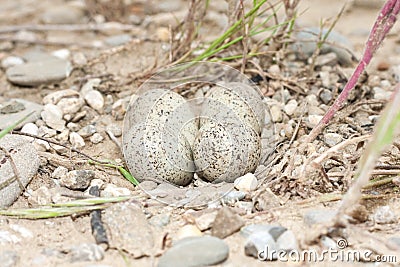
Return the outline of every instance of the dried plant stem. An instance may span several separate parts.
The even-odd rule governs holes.
[[[308,143],[313,141],[322,131],[341,107],[347,98],[350,92],[355,86],[359,78],[371,60],[374,54],[396,21],[398,13],[400,12],[400,1],[396,0],[388,0],[383,7],[377,18],[368,38],[363,56],[357,67],[346,84],[343,90],[318,124],[309,134],[306,141]]]

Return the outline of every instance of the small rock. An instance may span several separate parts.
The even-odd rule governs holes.
[[[74,132],[71,132],[69,138],[70,142],[74,148],[81,148],[85,146],[85,144],[84,140],[78,133]]]
[[[306,225],[311,226],[315,224],[317,224],[327,222],[331,220],[335,216],[337,212],[333,210],[325,209],[321,209],[323,210],[311,210],[309,211],[305,214],[303,219]]]
[[[283,250],[288,252],[293,250],[298,251],[299,251],[297,240],[293,232],[289,230],[285,231],[276,239],[277,246],[279,250]]]
[[[53,92],[47,95],[43,98],[43,103],[46,104],[52,104],[57,105],[57,104],[60,100],[64,98],[79,97],[79,93],[77,91],[70,89],[64,89],[66,90],[61,90]]]
[[[324,140],[326,144],[330,147],[332,147],[340,143],[343,139],[342,135],[335,133],[328,133],[324,134]]]
[[[119,137],[122,136],[122,131],[121,127],[117,126],[119,125],[112,123],[114,124],[111,124],[107,125],[106,130],[106,131],[110,131],[115,137]]]
[[[100,195],[103,197],[113,197],[128,196],[132,194],[128,188],[118,187],[116,185],[112,184],[107,184],[104,188]]]
[[[8,80],[12,83],[17,85],[26,86],[36,86],[49,83],[58,82],[64,79],[69,76],[70,72],[72,71],[72,67],[69,61],[58,59],[51,60],[35,62],[29,62],[24,64],[16,65],[7,69],[6,74]]]
[[[330,71],[320,71],[319,74],[319,76],[322,82],[322,85],[326,88],[328,88],[331,84],[330,75]]]
[[[86,126],[79,130],[78,133],[81,137],[86,138],[91,136],[95,133],[97,132],[96,127],[95,125],[90,124]]]
[[[385,71],[389,69],[390,67],[390,63],[386,61],[380,61],[377,66],[377,70],[380,71]]]
[[[251,224],[246,226],[241,229],[241,234],[247,239],[250,235],[255,234],[262,232],[268,232],[272,237],[275,241],[279,238],[281,234],[285,232],[287,228],[277,225],[256,224],[255,224]]]
[[[253,210],[254,206],[252,202],[246,201],[239,201],[235,203],[235,208],[236,206],[239,210],[238,213],[242,215],[247,214],[251,214]]]
[[[90,90],[84,95],[84,99],[85,99],[89,106],[98,111],[100,111],[103,109],[104,105],[104,99],[102,95],[99,91],[95,90]]]
[[[290,100],[284,107],[284,110],[287,115],[292,116],[294,114],[298,107],[298,104],[296,100],[294,99]]]
[[[66,176],[61,177],[60,181],[60,185],[61,185],[68,188],[72,190],[84,190],[88,188],[90,184],[91,180],[95,178],[95,172],[91,170],[75,170],[68,172]]]
[[[211,228],[213,223],[215,220],[217,213],[215,210],[214,212],[210,212],[203,214],[195,219],[195,222],[198,228],[202,231],[204,231]]]
[[[86,65],[87,63],[87,59],[85,55],[81,52],[78,52],[73,54],[72,59],[73,64],[80,66]]]
[[[156,183],[153,181],[145,181],[147,180],[140,182],[140,188],[145,191],[149,191],[153,190],[157,188],[157,183]]]
[[[90,141],[94,144],[97,144],[103,141],[104,139],[102,135],[98,133],[94,133],[93,136],[90,137]]]
[[[101,79],[97,78],[92,78],[94,79],[90,79],[82,86],[81,90],[81,94],[84,95],[90,91],[94,90],[94,88],[98,87],[100,85],[101,81]]]
[[[67,124],[67,128],[71,131],[74,132],[78,132],[80,130],[80,126],[76,123],[72,122],[70,122]]]
[[[161,228],[169,224],[170,220],[170,214],[158,214],[153,216],[149,219],[149,223],[154,226]]]
[[[168,267],[172,266],[177,267],[197,267],[214,265],[223,262],[228,258],[229,252],[229,247],[223,240],[210,236],[203,236],[201,237],[190,237],[179,241],[162,255],[159,260],[158,267]]]
[[[248,173],[243,176],[238,178],[234,181],[234,187],[240,191],[250,192],[255,190],[257,188],[258,184],[258,183],[257,179],[255,175],[251,173]]]
[[[219,210],[213,223],[211,234],[214,236],[221,238],[224,238],[240,230],[241,227],[244,226],[244,222],[242,218],[231,210],[229,207],[224,207]]]
[[[17,266],[18,262],[19,262],[20,258],[17,252],[15,251],[9,250],[5,250],[1,252],[0,253],[0,258],[1,266],[4,267],[10,267]]]
[[[52,195],[48,187],[44,186],[42,186],[36,190],[32,192],[28,198],[28,203],[31,205],[47,205],[51,203],[52,199]]]
[[[35,33],[31,31],[21,30],[23,31],[17,31],[19,32],[15,33],[14,37],[16,40],[20,40],[24,41],[33,42],[37,41],[38,37],[39,36]]]
[[[266,260],[271,261],[277,259],[276,251],[278,251],[278,247],[275,240],[273,238],[268,232],[262,231],[263,232],[258,232],[251,234],[246,242],[244,250],[246,256],[251,256],[260,260]]]
[[[51,177],[55,179],[60,179],[65,176],[67,175],[68,171],[68,169],[62,166],[59,166],[52,172]]]
[[[99,261],[103,259],[104,257],[104,249],[100,246],[96,244],[88,243],[84,243],[71,247],[69,252],[70,254],[70,262],[91,261]]]
[[[202,234],[198,227],[194,225],[189,224],[184,226],[177,232],[176,239],[179,240],[189,237],[195,237],[202,236]]]
[[[314,128],[319,122],[323,117],[322,115],[309,115],[308,118],[308,122],[307,126],[310,128]]]
[[[374,98],[380,100],[389,100],[392,94],[392,92],[388,91],[385,90],[380,87],[373,87]]]
[[[84,101],[82,98],[78,97],[74,97],[72,98],[62,98],[57,104],[57,105],[63,112],[63,114],[74,115],[84,106]]]
[[[46,104],[43,109],[41,113],[42,118],[46,125],[55,130],[60,131],[64,130],[66,122],[63,119],[63,113],[61,109],[57,106],[53,104]]]
[[[132,37],[128,34],[120,34],[122,35],[117,35],[111,36],[105,39],[105,43],[109,45],[110,46],[119,46],[127,43],[131,41],[132,39]]]
[[[331,91],[327,89],[324,89],[320,91],[319,96],[319,97],[323,103],[327,105],[328,104],[329,104],[332,99],[333,98],[332,93]]]
[[[23,186],[26,186],[37,172],[40,162],[36,149],[25,136],[7,135],[0,139],[0,146],[8,151],[13,151],[12,156],[14,162],[18,171],[18,176]],[[9,159],[5,155],[0,149],[0,184],[7,185],[0,189],[0,208],[8,207],[18,198],[21,193],[22,187],[21,189],[15,178],[15,175]]]
[[[280,74],[280,69],[279,65],[275,64],[271,65],[268,69],[268,71],[269,73],[277,75]]]
[[[24,133],[35,135],[38,135],[39,129],[36,124],[29,122],[31,123],[27,123],[22,127],[21,132]],[[29,138],[29,140],[33,141],[35,139],[33,138]]]
[[[321,239],[320,237],[321,243],[325,248],[330,249],[337,249],[337,242],[332,239],[331,238],[326,236],[322,236]]]
[[[13,49],[14,47],[13,42],[7,41],[2,41],[4,42],[0,42],[0,51],[9,51]]]
[[[9,56],[1,60],[1,66],[3,69],[7,69],[14,66],[24,64],[24,60],[22,58],[14,56]]]
[[[129,202],[115,204],[104,211],[103,221],[109,230],[110,244],[111,247],[116,247],[127,252],[133,256],[133,258],[137,258],[154,255],[153,253],[154,240],[151,227],[141,209],[137,204]]]
[[[273,123],[274,122],[281,122],[283,118],[282,112],[280,106],[276,105],[272,105],[270,108],[270,111]]]
[[[397,218],[393,211],[391,210],[389,206],[382,206],[378,207],[373,216],[376,223],[381,224],[385,224],[396,223],[398,219]]]
[[[231,191],[225,194],[224,195],[222,198],[222,202],[225,203],[229,204],[233,204],[245,198],[246,194],[247,193],[240,191],[238,191],[234,190],[236,191]]]
[[[322,55],[317,56],[315,60],[315,66],[321,67],[322,66],[333,66],[337,64],[338,59],[336,54],[332,52],[333,53],[329,53]]]
[[[60,50],[53,51],[51,54],[56,57],[62,59],[66,60],[69,59],[69,58],[71,54],[70,50],[66,49],[58,49]]]

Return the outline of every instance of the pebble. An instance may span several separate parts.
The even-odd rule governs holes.
[[[251,173],[248,173],[238,178],[234,181],[234,186],[237,190],[242,191],[249,192],[253,191],[257,188],[258,184],[258,183],[257,179],[255,175]]]
[[[25,61],[21,58],[16,56],[9,56],[1,60],[1,66],[3,69],[7,69],[14,66],[23,64],[24,62]]]
[[[13,150],[14,151],[12,155],[13,159],[19,173],[19,178],[23,186],[26,186],[37,172],[40,164],[40,160],[35,148],[25,136],[7,135],[0,139],[0,146],[9,151]],[[21,189],[15,179],[14,181],[0,190],[0,208],[8,207],[18,198],[21,193]],[[4,154],[0,149],[0,160],[3,164],[0,164],[0,185],[14,178],[15,176],[12,167],[9,161],[4,158]]]
[[[273,123],[274,122],[281,122],[283,120],[283,116],[280,106],[276,105],[272,105],[270,108],[270,111]]]
[[[67,115],[75,115],[84,105],[84,101],[82,98],[78,97],[74,97],[70,98],[62,98],[57,104],[57,105],[63,112],[63,114]]]
[[[78,124],[73,122],[69,122],[67,125],[67,127],[70,131],[77,132],[81,129],[79,125]]]
[[[172,266],[177,267],[197,267],[215,265],[224,261],[228,258],[229,252],[229,247],[224,241],[218,238],[210,236],[204,236],[200,237],[190,237],[179,241],[162,255],[159,260],[158,267],[168,267]]]
[[[320,238],[321,242],[321,243],[325,248],[330,249],[328,248],[335,249],[337,248],[337,242],[332,239],[331,238],[324,235]]]
[[[10,250],[5,250],[0,252],[0,258],[1,266],[4,267],[10,267],[17,266],[18,263],[20,259],[18,252]]]
[[[22,30],[15,33],[14,38],[18,40],[33,42],[37,41],[38,37],[39,36],[35,33],[31,31]]]
[[[112,46],[119,46],[127,43],[131,41],[132,39],[132,37],[128,34],[120,34],[122,35],[117,35],[111,36],[107,38],[104,40],[107,45]]]
[[[176,239],[179,240],[189,237],[196,237],[201,236],[203,235],[199,228],[196,225],[188,224],[179,229],[179,230],[176,236]]]
[[[376,223],[381,224],[385,224],[396,223],[398,220],[397,216],[395,214],[391,209],[389,206],[382,206],[378,207],[373,216]]]
[[[48,205],[52,200],[52,195],[48,187],[44,186],[41,186],[36,190],[30,193],[30,195],[28,198],[28,202],[29,204],[34,206],[41,205]]]
[[[132,194],[128,188],[120,187],[115,186],[117,185],[111,184],[107,184],[101,192],[101,196],[104,197],[113,197],[128,196]]]
[[[88,105],[97,111],[101,111],[103,109],[104,105],[104,99],[102,95],[99,91],[95,90],[91,90],[84,94],[84,98]]]
[[[7,69],[6,74],[8,80],[12,83],[17,85],[26,86],[37,86],[42,84],[46,84],[60,81],[64,79],[69,76],[72,70],[72,67],[69,61],[63,60],[57,58],[51,60],[34,62],[30,62],[14,66]]]
[[[51,55],[52,55],[58,58],[66,60],[70,58],[71,53],[70,50],[66,49],[58,49],[60,50],[56,50],[51,53]]]
[[[199,216],[200,217],[195,218],[195,222],[198,228],[202,231],[204,231],[211,228],[213,223],[215,220],[217,213],[217,211],[212,211],[214,212],[208,212]]]
[[[292,116],[296,111],[298,107],[298,104],[296,100],[294,99],[290,100],[284,107],[284,110],[287,115]]]
[[[43,109],[43,106],[36,103],[21,99],[15,98],[4,101],[0,97],[0,129],[4,129],[9,126],[13,124],[17,121],[31,113],[33,114],[15,128],[18,129],[27,123],[36,121],[40,118],[40,114]],[[7,113],[5,109],[9,109],[11,113]],[[18,107],[19,111],[16,111],[17,109]],[[22,108],[20,107],[22,103]]]
[[[51,177],[54,179],[60,179],[65,176],[67,175],[68,171],[67,167],[59,166],[52,172]]]
[[[149,219],[149,223],[154,226],[161,228],[169,224],[170,222],[170,218],[171,218],[170,214],[158,214],[153,216]]]
[[[330,147],[332,147],[340,143],[343,139],[342,135],[335,133],[327,133],[325,134],[324,135],[324,142]]]
[[[75,132],[71,132],[69,138],[70,143],[71,143],[74,148],[79,148],[77,149],[84,147],[85,145],[84,139],[77,133]]]
[[[212,235],[220,238],[224,238],[229,236],[234,233],[240,230],[241,227],[245,224],[243,219],[238,215],[234,212],[233,212],[231,208],[227,207],[222,207],[218,212],[212,226],[211,233]]]
[[[34,135],[38,135],[39,129],[37,125],[31,122],[30,123],[26,123],[22,128],[21,131],[22,133],[26,133]],[[34,138],[29,138],[30,141],[34,140]]]
[[[322,115],[309,115],[308,117],[308,121],[307,126],[310,128],[314,128],[319,122],[323,117]]]
[[[60,181],[60,185],[61,185],[68,188],[72,190],[84,190],[88,188],[90,184],[91,180],[95,178],[95,172],[91,170],[73,170],[69,172],[68,171],[67,175],[61,177]]]
[[[90,125],[87,125],[82,128],[78,131],[78,133],[81,137],[86,138],[91,136],[97,132],[96,127],[96,126],[92,124],[88,124]]]
[[[46,125],[53,129],[57,131],[61,131],[64,130],[66,122],[63,119],[63,113],[60,107],[57,106],[53,104],[46,104],[43,109],[41,113],[42,118]]]
[[[351,55],[347,50],[341,47],[345,47],[353,51],[353,47],[351,42],[344,36],[335,31],[330,31],[330,32],[327,38],[328,43],[329,42],[333,44],[324,43],[321,49],[321,54],[326,54],[331,52],[335,53],[338,59],[339,63],[345,65],[349,65],[352,63],[352,59]],[[321,29],[317,27],[309,27],[300,32],[296,34],[295,38],[296,42],[291,48],[296,52],[298,57],[302,59],[306,59],[310,57],[314,52],[317,48],[317,43],[319,34]],[[325,35],[330,29],[322,29],[322,34]],[[335,43],[340,44],[340,47],[336,46]],[[315,42],[311,42],[308,40],[315,40]]]
[[[236,191],[231,191],[225,194],[224,195],[221,202],[229,204],[234,204],[236,202],[241,200],[245,198],[246,194],[246,192],[238,191],[234,190]]]
[[[132,258],[139,258],[145,256],[152,256],[153,254],[154,239],[150,225],[138,204],[129,202],[115,204],[104,211],[103,221],[109,231],[108,235],[110,239],[110,246],[118,248],[128,253],[134,257]]]
[[[252,224],[246,226],[241,229],[241,235],[245,237],[246,238],[250,237],[250,235],[261,232],[267,232],[275,239],[273,240],[277,240],[281,234],[287,230],[286,228],[278,225],[257,224]]]
[[[102,135],[98,133],[94,133],[93,136],[90,137],[90,141],[94,144],[97,144],[103,141],[104,139]]]
[[[322,89],[319,94],[319,97],[322,102],[327,105],[329,104],[332,99],[333,98],[332,93],[330,90],[326,89]]]
[[[101,79],[99,78],[92,78],[94,79],[89,79],[81,88],[81,94],[84,95],[90,91],[94,90],[94,88],[98,87],[100,85],[101,81]]]
[[[122,131],[121,127],[120,127],[116,124],[113,123],[108,125],[107,124],[106,131],[110,131],[115,137],[119,137],[122,136]]]
[[[72,55],[72,60],[73,64],[78,66],[82,66],[87,64],[87,59],[83,52],[77,52]]]
[[[298,251],[299,251],[298,243],[296,238],[294,234],[291,230],[287,230],[280,234],[278,238],[276,240],[277,246],[279,250],[283,250],[288,252],[293,250]]]
[[[389,100],[392,94],[392,92],[388,91],[385,90],[380,87],[373,87],[374,98],[380,100]]]
[[[333,66],[337,64],[338,59],[336,54],[332,52],[330,53],[329,53],[317,56],[315,60],[315,66],[321,67],[322,66]]]
[[[46,104],[52,104],[57,105],[57,104],[60,100],[64,98],[79,97],[79,93],[76,91],[72,89],[67,89],[63,90],[59,90],[51,93],[47,95],[43,98],[43,103]]]
[[[276,252],[278,249],[276,242],[273,238],[269,233],[265,231],[260,231],[262,232],[257,232],[250,235],[247,240],[244,249],[245,255],[254,257],[260,260],[270,260],[268,261],[275,260],[277,257]]]
[[[333,219],[336,214],[336,210],[322,209],[320,210],[311,210],[306,213],[303,218],[304,221],[306,225],[311,226],[315,224],[324,223],[329,221]]]
[[[105,251],[102,247],[96,244],[92,243],[84,243],[71,247],[69,251],[70,257],[70,262],[91,261],[99,261],[103,259]]]

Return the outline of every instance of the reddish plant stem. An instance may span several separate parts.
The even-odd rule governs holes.
[[[313,142],[328,124],[337,112],[340,109],[347,98],[350,92],[356,85],[359,78],[371,60],[376,50],[377,50],[387,34],[395,23],[400,10],[400,0],[388,0],[383,7],[375,22],[368,38],[363,56],[357,67],[346,84],[343,90],[335,101],[315,128],[311,131],[306,140],[306,143]]]

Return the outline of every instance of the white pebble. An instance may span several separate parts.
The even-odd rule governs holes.
[[[62,166],[58,166],[53,172],[51,175],[52,178],[57,179],[61,179],[62,177],[67,175],[68,171],[68,169]]]
[[[104,98],[100,92],[96,90],[90,90],[84,95],[84,99],[85,99],[89,106],[98,111],[102,110],[104,106]]]
[[[203,235],[202,233],[197,226],[188,224],[188,225],[183,226],[178,232],[176,238],[176,240],[179,240],[188,237],[202,236]]]
[[[10,68],[10,67],[23,64],[24,62],[24,60],[22,58],[14,56],[9,56],[5,58],[1,61],[1,67],[4,69]]]
[[[238,178],[234,181],[234,187],[240,191],[243,191],[248,192],[253,191],[257,188],[258,184],[258,183],[257,179],[255,175],[251,173],[248,173],[243,176]]]
[[[132,193],[130,191],[128,188],[118,187],[113,184],[107,184],[102,192],[102,197],[113,197],[128,196]]]
[[[69,59],[69,58],[71,54],[71,52],[67,49],[61,49],[54,51],[51,53],[52,55],[61,59],[65,59],[65,60]]]
[[[95,133],[90,137],[90,141],[94,144],[97,144],[103,141],[104,139],[99,133]]]
[[[296,100],[293,99],[291,100],[284,106],[284,110],[286,114],[290,116],[293,115],[298,107],[298,104]]]
[[[35,135],[38,135],[39,129],[36,124],[32,123],[27,123],[22,127],[21,132],[24,133]],[[30,141],[34,140],[34,138],[30,137],[29,138]]]
[[[74,148],[81,148],[85,146],[85,144],[84,140],[78,133],[74,132],[71,132],[69,138],[70,142]]]
[[[61,109],[57,106],[53,104],[46,104],[43,109],[41,113],[42,118],[49,127],[55,130],[60,131],[64,130],[65,125],[65,121],[63,119],[63,113]]]
[[[323,117],[324,116],[318,115],[310,115],[308,116],[309,126],[311,127],[315,127]]]
[[[81,94],[84,95],[88,92],[99,86],[101,82],[101,79],[97,78],[93,78],[95,79],[89,79],[81,88]]]

